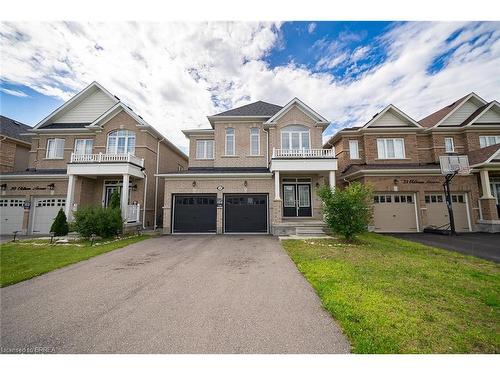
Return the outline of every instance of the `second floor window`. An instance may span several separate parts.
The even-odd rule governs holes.
[[[87,155],[92,154],[93,143],[93,139],[77,139],[76,138],[75,143],[74,153],[78,155]]]
[[[127,130],[117,130],[109,133],[107,141],[107,154],[125,154],[129,153],[131,154],[135,154],[135,142],[136,138],[134,132]]]
[[[350,159],[359,159],[359,151],[358,140],[349,140],[349,151]]]
[[[404,140],[401,138],[395,138],[393,139],[377,139],[377,143],[378,157],[380,159],[405,159]]]
[[[310,149],[310,143],[309,130],[307,127],[298,125],[290,125],[283,128],[281,132],[281,149],[291,150]]]
[[[196,145],[196,158],[199,159],[213,159],[214,157],[213,151],[214,141],[212,140],[197,140]]]
[[[49,159],[62,159],[64,156],[64,146],[65,140],[63,139],[58,138],[54,138],[52,139],[48,139],[47,142],[46,158]]]
[[[250,131],[250,155],[259,155],[260,153],[260,133],[259,128],[251,128]]]
[[[225,140],[225,155],[232,156],[236,155],[235,154],[235,132],[233,128],[228,128],[226,129]]]
[[[496,136],[481,136],[479,137],[480,143],[480,148],[488,147],[489,146],[500,143],[500,135]]]
[[[444,140],[445,148],[445,152],[448,153],[453,153],[454,151],[454,139],[451,137],[445,137]]]

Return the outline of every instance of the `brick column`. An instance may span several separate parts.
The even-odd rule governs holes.
[[[481,197],[479,201],[480,201],[482,217],[483,220],[499,220],[499,218],[496,203],[496,199],[494,198],[485,198]]]

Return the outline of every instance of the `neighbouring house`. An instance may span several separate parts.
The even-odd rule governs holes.
[[[30,234],[41,234],[48,233],[53,220],[59,210],[63,208],[70,221],[76,208],[86,206],[107,206],[114,191],[120,191],[122,214],[126,227],[155,227],[161,224],[164,180],[155,178],[155,174],[187,169],[187,156],[158,131],[119,99],[97,83],[93,83],[65,103],[28,131],[31,135],[28,166],[20,170],[0,174],[1,193],[0,200],[1,234],[10,234],[14,231]]]
[[[325,149],[335,150],[335,156],[338,160],[337,182],[340,186],[356,181],[373,186],[375,192],[373,205],[374,215],[371,229],[380,232],[418,232],[427,227],[445,228],[448,224],[449,219],[443,191],[444,177],[440,174],[439,156],[444,155],[468,155],[471,174],[466,176],[456,176],[451,182],[452,204],[457,231],[481,231],[500,232],[500,104],[496,101],[487,102],[475,93],[471,93],[417,122],[393,105],[389,105],[362,126],[343,129],[338,132],[324,145]]]
[[[30,136],[26,133],[32,128],[29,126],[20,122],[1,115],[0,116],[0,173],[19,171],[23,171],[28,167],[29,153],[31,146],[31,141]]]
[[[337,166],[334,150],[322,148],[322,134],[330,122],[296,97],[283,107],[260,101],[207,117],[212,128],[205,129],[185,130],[184,133],[189,140],[189,165],[187,170],[158,174],[165,180],[163,233],[265,233],[280,234],[321,233],[323,229],[322,205],[315,191],[322,185],[335,186],[335,173]]]

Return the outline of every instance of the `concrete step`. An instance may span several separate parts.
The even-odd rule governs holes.
[[[296,227],[296,235],[325,235],[325,231],[324,231],[323,227]]]

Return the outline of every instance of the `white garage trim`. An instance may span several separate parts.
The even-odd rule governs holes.
[[[415,210],[416,223],[417,231],[418,232],[420,232],[420,227],[418,211],[417,195],[415,192],[413,195]]]
[[[471,218],[470,215],[469,202],[468,193],[464,193],[465,199],[466,208],[467,218],[468,223],[469,231],[472,232]]]

